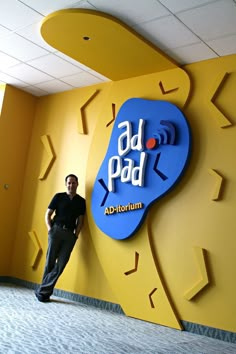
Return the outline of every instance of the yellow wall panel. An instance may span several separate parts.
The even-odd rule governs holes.
[[[191,98],[184,111],[189,120],[193,136],[193,150],[189,168],[179,186],[157,205],[153,206],[151,217],[152,229],[156,236],[155,248],[161,263],[167,285],[182,319],[189,321],[232,331],[236,331],[235,310],[235,284],[232,280],[234,276],[235,261],[233,256],[236,245],[235,237],[234,208],[236,193],[235,187],[236,173],[233,162],[236,141],[235,136],[235,93],[233,88],[236,83],[236,66],[235,55],[222,58],[189,65],[184,68],[189,74],[192,84]],[[192,250],[195,245],[206,250],[206,263],[209,275],[209,285],[191,301],[186,301],[183,295],[194,283],[200,276]],[[216,100],[221,109],[233,125],[223,128],[219,125],[207,98],[221,72],[228,72],[232,72],[218,93]],[[209,169],[216,171],[219,175],[225,177],[220,192],[220,198],[216,201],[211,199],[217,187],[215,178],[209,173]]]
[[[31,132],[33,124],[35,110],[36,98],[29,94],[7,85],[5,90],[4,97],[0,119],[0,201],[0,221],[1,227],[0,240],[1,244],[0,253],[0,274],[9,276],[11,259],[17,223],[23,183],[28,150]]]

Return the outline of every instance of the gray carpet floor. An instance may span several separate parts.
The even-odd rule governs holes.
[[[35,297],[33,290],[19,286],[1,283],[0,288],[0,354],[7,354],[62,354],[66,353],[101,354],[181,354],[236,354],[236,344],[222,341],[184,331],[180,331],[139,320],[84,304],[53,296],[51,303],[40,303]]]

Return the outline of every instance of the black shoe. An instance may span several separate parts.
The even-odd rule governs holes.
[[[43,295],[41,295],[36,292],[35,291],[35,295],[38,300],[38,301],[43,302],[50,302],[50,298]]]

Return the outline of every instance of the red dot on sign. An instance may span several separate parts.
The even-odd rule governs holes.
[[[147,150],[148,149],[154,149],[156,147],[157,143],[156,139],[154,138],[150,138],[146,143]]]

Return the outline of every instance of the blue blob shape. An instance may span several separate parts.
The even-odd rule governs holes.
[[[131,98],[124,103],[120,109],[116,118],[107,151],[94,183],[92,194],[92,213],[96,224],[105,234],[114,239],[121,240],[125,239],[133,235],[142,224],[151,205],[166,194],[175,185],[182,175],[190,155],[191,137],[189,126],[186,119],[180,109],[173,104],[165,101],[156,101],[137,98]],[[131,122],[132,132],[132,137],[138,134],[140,123],[140,119],[144,120],[144,125],[142,131],[142,150],[131,149],[125,156],[120,156],[118,152],[118,141],[120,137],[125,131],[124,127],[118,127],[120,123],[127,122]],[[128,166],[137,167],[137,173],[131,180],[124,182],[121,180],[121,176],[114,178],[114,187],[113,191],[108,191],[109,177],[108,169],[109,161],[115,158],[113,166],[115,171],[120,163],[123,178],[127,177]],[[168,140],[163,144],[158,145],[157,148],[150,150],[146,148],[146,143],[157,131],[160,132],[163,129],[168,132]],[[138,172],[141,153],[145,158],[145,163],[142,169],[142,186],[135,185],[140,176],[141,170]],[[123,147],[130,143],[129,139],[123,139]],[[162,125],[165,121],[165,127]],[[133,145],[135,148],[135,141]]]

